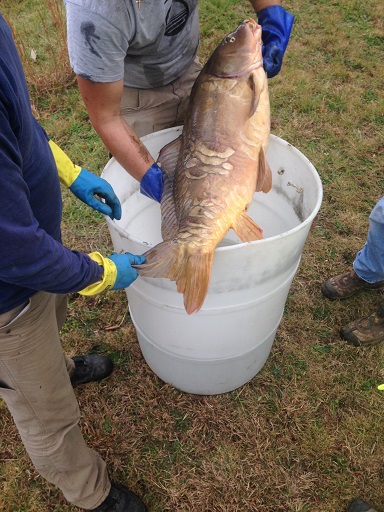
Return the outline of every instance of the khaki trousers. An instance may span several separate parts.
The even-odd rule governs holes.
[[[26,304],[0,316],[0,395],[5,401],[14,420],[26,449],[37,471],[46,479],[59,487],[68,501],[81,508],[90,509],[96,508],[107,496],[110,486],[105,463],[98,454],[87,447],[78,426],[80,415],[78,404],[70,380],[70,374],[73,369],[73,360],[63,355],[59,334],[66,315],[66,296],[41,292],[37,292]]]
[[[183,124],[191,89],[202,67],[197,56],[194,62],[183,76],[168,85],[151,89],[141,89],[124,86],[123,96],[121,102],[121,113],[127,122],[139,137],[167,128]]]

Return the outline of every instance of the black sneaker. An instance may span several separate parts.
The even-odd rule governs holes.
[[[113,363],[110,357],[102,355],[91,354],[89,355],[76,356],[72,358],[75,363],[75,369],[73,374],[71,377],[71,382],[73,386],[101,380],[107,377],[112,373],[113,367]]]
[[[96,508],[90,512],[148,512],[148,510],[140,498],[132,491],[120,484],[112,483],[110,491],[106,499]]]
[[[369,504],[359,499],[356,499],[351,502],[348,507],[346,512],[379,512],[375,509]]]

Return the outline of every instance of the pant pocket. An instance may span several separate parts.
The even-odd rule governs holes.
[[[16,322],[19,318],[29,310],[30,306],[30,300],[28,301],[22,305],[4,314],[0,315],[0,331],[4,329],[10,328],[10,326]]]
[[[138,111],[140,108],[140,90],[136,88],[124,86],[121,101],[120,108],[123,115],[132,111]]]
[[[6,400],[7,397],[12,398],[14,398],[16,395],[16,390],[10,387],[4,382],[1,379],[0,381],[0,396],[1,396]]]

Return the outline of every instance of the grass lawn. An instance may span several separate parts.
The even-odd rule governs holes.
[[[123,482],[142,496],[153,512],[343,512],[351,499],[359,496],[384,509],[383,393],[376,386],[384,381],[384,344],[363,349],[349,346],[339,339],[339,327],[351,320],[369,314],[384,296],[372,290],[340,303],[328,302],[321,296],[320,285],[327,277],[348,270],[366,238],[369,212],[384,193],[384,130],[383,35],[384,5],[382,0],[341,0],[330,1],[285,0],[284,7],[295,15],[295,24],[281,73],[269,82],[272,119],[272,133],[290,142],[309,158],[319,172],[324,188],[323,204],[311,228],[269,359],[252,381],[235,391],[217,396],[196,396],[180,392],[162,381],[145,365],[127,309],[125,292],[111,292],[92,298],[69,296],[69,315],[61,337],[68,356],[95,350],[112,355],[117,369],[107,381],[75,389],[82,413],[81,427],[88,445],[98,451],[107,462],[112,478]],[[91,126],[67,60],[63,11],[60,0],[2,1],[1,10],[11,24],[22,55],[36,117],[50,135],[78,163],[99,175],[110,157]],[[7,512],[73,512],[80,510],[67,504],[60,492],[37,475],[25,451],[5,404],[0,400],[0,510]],[[110,245],[104,219],[63,190],[64,210],[63,229],[64,243],[73,250],[108,252]],[[249,1],[201,0],[200,7],[202,29],[200,55],[203,63],[220,40],[242,19],[253,15]]]

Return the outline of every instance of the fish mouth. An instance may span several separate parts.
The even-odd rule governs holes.
[[[242,24],[247,25],[251,28],[253,35],[257,34],[257,32],[261,32],[261,25],[260,25],[252,18],[246,18],[248,19],[244,20]],[[247,71],[249,72],[259,68],[262,67],[263,63],[263,58],[261,54],[261,36],[260,39],[260,55],[254,60],[253,64],[249,67]]]
[[[252,34],[256,35],[259,30],[261,33],[261,25],[260,25],[252,18],[248,18],[240,22],[238,26],[232,34],[235,34],[240,30],[247,26],[247,28],[251,29],[252,33]]]
[[[261,25],[259,25],[253,18],[249,18],[244,20],[240,23],[240,27],[243,26],[248,25],[252,31],[253,34],[255,34],[259,31],[261,31]]]
[[[252,64],[243,72],[237,75],[237,77],[241,77],[263,66],[263,60],[261,50],[262,45],[261,40],[261,32],[262,28],[253,18],[243,19],[238,28],[246,26],[251,29],[253,36],[260,32],[260,41],[258,45],[258,50],[260,50],[256,52],[256,57]]]

